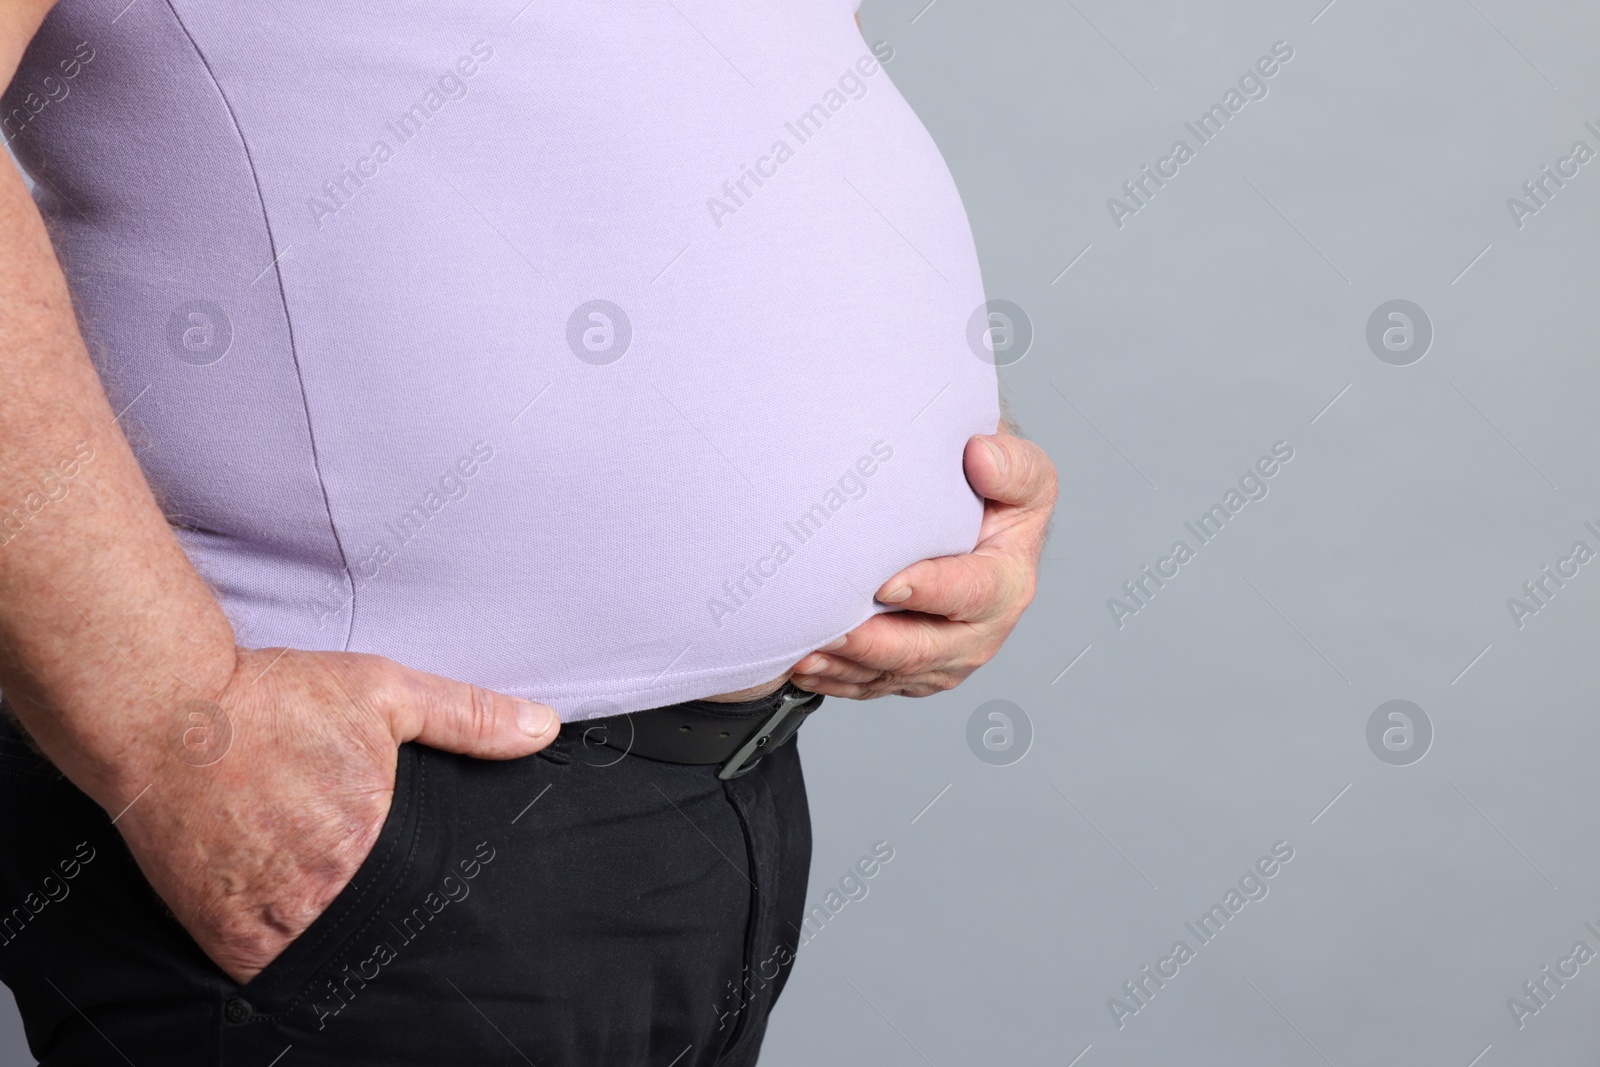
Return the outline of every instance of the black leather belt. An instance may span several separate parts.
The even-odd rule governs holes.
[[[721,764],[717,778],[727,780],[747,773],[759,760],[788,741],[804,721],[823,702],[823,695],[807,692],[789,683],[771,696],[758,701],[726,704],[703,700],[608,717],[580,720],[569,728],[580,732],[584,747],[602,745],[626,754],[670,763],[694,765]],[[748,705],[757,705],[753,714]]]

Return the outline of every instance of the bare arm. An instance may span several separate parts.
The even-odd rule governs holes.
[[[112,412],[78,330],[68,290],[39,214],[16,167],[0,162],[0,354],[0,499],[0,688],[48,756],[101,805],[116,810],[149,782],[145,742],[170,735],[171,711],[186,699],[218,696],[235,670],[235,645],[227,619],[185,556],[156,503]],[[8,83],[52,0],[31,0],[0,7],[0,73]]]

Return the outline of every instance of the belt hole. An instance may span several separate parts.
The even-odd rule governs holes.
[[[691,727],[688,725],[679,725],[679,732],[686,733],[691,732]]]
[[[725,739],[730,736],[730,731],[723,731],[719,733],[719,737]]]

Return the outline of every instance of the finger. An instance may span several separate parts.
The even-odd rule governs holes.
[[[864,700],[874,699],[892,695],[901,695],[911,697],[924,697],[953,688],[954,681],[947,681],[945,676],[935,674],[908,679],[886,676],[873,683],[863,684],[844,682],[833,679],[818,678],[808,683],[796,682],[800,687],[810,691],[845,699]]]
[[[421,672],[383,661],[392,677],[381,682],[379,706],[387,712],[397,742],[415,740],[431,747],[484,759],[509,759],[528,755],[547,746],[559,733],[560,720],[553,708],[466,683]]]
[[[893,613],[874,616],[851,632],[848,647],[830,655],[829,659],[841,659],[888,674],[911,676],[934,670],[973,669],[988,659],[990,638],[972,624],[955,622],[934,616],[915,613]]]
[[[977,435],[968,440],[964,454],[964,469],[970,485],[984,499],[1012,505],[1049,510],[1054,505],[1057,494],[1057,477],[1054,465],[1045,451],[1035,444],[1013,434]]]
[[[870,699],[866,694],[866,687],[862,685],[824,677],[796,676],[792,680],[797,687],[808,692],[844,699]]]
[[[1000,616],[1009,604],[1008,594],[1014,584],[1014,565],[1009,558],[982,554],[966,554],[918,561],[888,580],[877,593],[876,600],[913,611],[963,622],[983,621]]]
[[[855,683],[865,683],[877,678],[882,672],[837,656],[825,656],[814,653],[796,667],[795,678],[823,677]]]

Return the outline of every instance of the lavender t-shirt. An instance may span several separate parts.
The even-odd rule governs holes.
[[[871,594],[911,561],[972,549],[982,511],[961,470],[966,438],[997,427],[996,371],[971,339],[984,293],[959,195],[935,146],[855,28],[850,0],[696,0],[329,3],[325,0],[63,0],[49,16],[3,103],[0,127],[35,182],[102,378],[155,491],[246,645],[359,650],[553,705],[570,719],[650,707],[757,685],[883,608]]]

